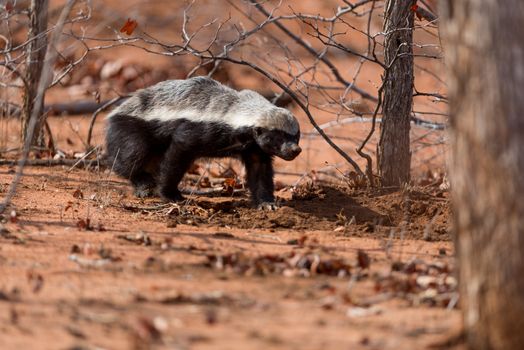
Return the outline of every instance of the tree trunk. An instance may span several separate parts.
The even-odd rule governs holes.
[[[48,16],[48,0],[32,0],[31,2],[29,15],[30,19],[30,26],[28,36],[29,43],[27,47],[27,69],[25,78],[27,83],[26,90],[24,96],[24,114],[22,120],[22,140],[25,141],[30,117],[34,108],[38,108],[38,110],[43,111],[43,99],[40,106],[34,106],[36,97],[47,48],[47,35],[46,35]],[[38,143],[41,147],[43,142],[42,123],[38,123],[34,135],[33,143]]]
[[[524,0],[509,0],[502,2],[491,0],[444,0],[440,11],[443,18],[441,30],[446,40],[446,60],[449,72],[449,83],[452,153],[451,172],[455,229],[463,318],[469,349],[524,349],[524,223],[524,140],[524,99],[522,92],[524,85],[524,41],[522,37],[522,26],[524,22]]]
[[[385,63],[388,67],[384,75],[383,100],[383,116],[379,143],[377,151],[378,159],[378,170],[383,186],[397,186],[409,182],[411,157],[410,148],[410,117],[412,109],[413,96],[413,85],[414,81],[412,47],[413,37],[414,13],[411,8],[415,0],[387,0],[385,6],[384,30],[386,34],[385,39]]]

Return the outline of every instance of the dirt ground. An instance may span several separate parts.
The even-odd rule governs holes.
[[[102,171],[57,166],[28,168],[14,203],[13,211],[4,217],[0,242],[0,349],[255,349],[418,349],[445,344],[460,330],[453,272],[453,251],[449,238],[447,193],[431,186],[387,193],[368,190],[352,190],[342,186],[323,187],[312,184],[301,185],[293,191],[287,186],[278,192],[283,207],[273,212],[264,212],[250,207],[245,193],[192,196],[183,204],[165,204],[156,199],[140,200],[133,197],[128,183]],[[13,168],[3,165],[0,169],[0,189],[5,193],[11,181]]]

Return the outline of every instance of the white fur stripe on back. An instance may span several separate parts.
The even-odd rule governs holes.
[[[292,135],[299,133],[299,125],[295,117],[287,110],[275,106],[257,92],[249,90],[235,91],[209,78],[198,77],[185,80],[175,80],[162,82],[143,90],[138,91],[130,98],[108,115],[108,119],[115,114],[122,114],[150,121],[155,120],[165,122],[182,119],[198,122],[212,122],[223,123],[233,128],[250,127],[260,127],[281,130]]]

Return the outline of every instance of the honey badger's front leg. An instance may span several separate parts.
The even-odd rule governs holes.
[[[274,187],[273,178],[274,174],[271,156],[257,149],[252,149],[242,154],[242,160],[246,168],[248,189],[250,189],[253,202],[260,209],[273,210],[277,208],[273,192],[274,192]]]

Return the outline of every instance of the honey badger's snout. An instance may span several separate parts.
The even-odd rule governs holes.
[[[297,157],[301,152],[302,151],[301,147],[297,144],[292,144],[289,151],[293,158]]]
[[[300,154],[302,150],[300,146],[298,144],[294,143],[285,143],[284,145],[283,143],[281,150],[282,154],[282,158],[289,161],[294,159]]]

